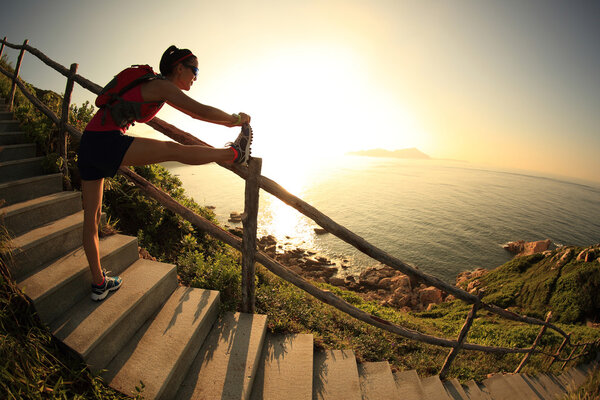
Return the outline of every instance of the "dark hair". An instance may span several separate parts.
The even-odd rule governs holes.
[[[189,49],[178,49],[176,46],[172,45],[164,52],[161,58],[159,68],[160,72],[163,76],[167,76],[171,74],[178,63],[185,60],[192,60],[196,58],[193,54]]]

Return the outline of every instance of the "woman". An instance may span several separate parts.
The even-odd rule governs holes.
[[[101,266],[99,252],[98,225],[100,221],[104,178],[114,176],[120,166],[136,166],[168,161],[178,161],[182,163],[196,165],[214,162],[234,162],[241,163],[247,161],[250,152],[251,130],[244,128],[234,143],[230,143],[227,148],[214,148],[192,145],[182,145],[178,143],[123,135],[130,125],[115,122],[107,109],[101,108],[94,116],[87,126],[81,140],[78,158],[78,165],[82,181],[82,190],[84,214],[83,235],[83,245],[89,264],[92,276],[92,291],[91,298],[96,301],[104,299],[110,291],[116,291],[122,284],[122,279],[118,277],[107,277]],[[145,122],[151,120],[165,103],[197,119],[230,127],[249,124],[250,116],[246,114],[228,114],[216,108],[199,103],[182,92],[190,89],[198,74],[198,61],[191,51],[171,46],[164,53],[160,62],[161,79],[150,80],[133,87],[122,95],[123,99],[129,102],[137,103],[140,112],[134,121]],[[177,129],[167,124],[170,129]]]

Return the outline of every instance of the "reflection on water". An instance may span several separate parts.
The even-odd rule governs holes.
[[[273,235],[283,248],[296,247],[306,247],[311,248],[314,244],[314,234],[313,225],[309,223],[308,219],[294,209],[290,207],[271,195],[263,194],[263,198],[258,219],[258,235]]]

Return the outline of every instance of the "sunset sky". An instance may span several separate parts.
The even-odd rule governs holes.
[[[199,57],[200,75],[189,94],[198,101],[232,112],[244,111],[252,115],[255,134],[254,155],[291,162],[316,159],[353,150],[376,148],[396,149],[415,147],[434,158],[453,159],[496,168],[522,169],[600,182],[600,2],[520,1],[365,1],[161,1],[65,0],[43,1],[20,0],[5,2],[0,13],[0,36],[19,44],[25,40],[65,67],[78,62],[80,74],[103,86],[120,70],[132,64],[158,65],[162,52],[171,44],[190,49]],[[237,130],[197,122],[167,106],[158,116],[218,147],[236,137]],[[23,62],[22,77],[37,86],[63,93],[66,79],[28,54]],[[93,101],[94,96],[79,87],[74,94],[74,102]],[[160,138],[145,126],[136,126],[133,133]],[[7,48],[4,53],[14,65],[18,51]]]

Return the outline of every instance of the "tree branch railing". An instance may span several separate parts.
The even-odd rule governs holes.
[[[379,249],[301,199],[291,194],[274,181],[260,174],[262,159],[252,158],[248,167],[238,165],[218,163],[246,181],[245,210],[242,218],[244,230],[242,239],[221,228],[182,205],[158,188],[128,168],[122,167],[118,170],[148,196],[154,199],[161,205],[242,253],[242,312],[254,312],[254,262],[259,262],[276,275],[303,290],[319,300],[363,322],[406,338],[451,349],[440,372],[441,377],[446,376],[454,359],[461,349],[501,354],[526,354],[516,371],[520,371],[532,354],[541,354],[552,358],[549,369],[555,361],[564,362],[562,369],[569,362],[585,356],[587,347],[595,347],[600,343],[600,339],[589,343],[570,344],[570,335],[550,322],[550,313],[545,321],[517,314],[508,310],[481,301],[481,293],[477,296],[451,285],[404,262]],[[399,326],[357,308],[329,291],[318,288],[264,253],[256,250],[256,238],[259,189],[266,191],[312,220],[327,231],[374,259],[428,285],[433,286],[461,300],[473,304],[456,341],[424,334],[417,331]],[[67,154],[65,132],[79,140],[83,134],[68,123],[68,110],[74,82],[95,94],[100,93],[100,86],[77,74],[77,64],[72,64],[70,69],[65,68],[25,42],[21,46],[7,42],[6,37],[1,41],[0,58],[5,47],[21,50],[17,66],[13,74],[0,67],[0,72],[13,81],[9,100],[9,109],[13,109],[14,91],[17,86],[26,98],[58,127],[61,155],[66,166]],[[542,326],[531,348],[514,348],[479,345],[465,342],[477,312],[482,309],[513,321]],[[25,50],[68,79],[63,101],[61,119],[28,90],[17,77]],[[213,147],[194,136],[156,117],[146,124],[179,143]],[[547,328],[553,330],[565,338],[556,352],[551,354],[536,348]],[[566,359],[560,358],[560,353],[568,343],[574,348]],[[576,348],[584,346],[579,355],[574,355]]]

